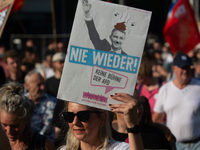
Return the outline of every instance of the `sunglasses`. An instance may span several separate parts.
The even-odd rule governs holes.
[[[64,118],[66,122],[71,123],[73,122],[75,116],[77,116],[78,119],[82,122],[87,122],[89,120],[91,112],[92,113],[104,113],[100,111],[80,111],[76,113],[70,112],[63,112],[62,115],[63,119]]]

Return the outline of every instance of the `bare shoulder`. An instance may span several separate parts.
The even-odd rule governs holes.
[[[46,139],[45,144],[45,149],[48,150],[56,150],[54,143],[49,139]]]

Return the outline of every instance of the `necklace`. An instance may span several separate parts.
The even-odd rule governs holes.
[[[102,144],[98,146],[95,150],[97,150],[103,146],[103,142]],[[82,150],[80,146],[79,145],[79,149],[77,150]]]
[[[102,144],[98,146],[95,150],[97,150],[103,146],[103,142]]]

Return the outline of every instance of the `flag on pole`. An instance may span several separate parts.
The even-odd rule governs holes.
[[[178,0],[173,6],[171,9],[171,10],[168,15],[168,18],[163,31],[164,36],[166,40],[170,45],[171,48],[173,52],[180,51],[187,53],[195,47],[200,41],[200,37],[196,21],[195,20],[194,13],[189,2],[189,0]]]
[[[12,14],[16,12],[17,11],[22,8],[25,2],[25,0],[15,0],[10,14]]]

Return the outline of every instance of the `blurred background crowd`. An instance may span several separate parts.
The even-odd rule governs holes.
[[[65,135],[68,129],[68,126],[61,116],[61,112],[65,109],[65,102],[56,98],[65,60],[67,53],[67,47],[77,1],[73,0],[68,1],[64,0],[54,2],[56,12],[57,38],[49,34],[52,26],[47,24],[49,21],[49,17],[50,2],[44,1],[40,4],[41,1],[35,0],[26,0],[22,9],[18,12],[14,12],[8,20],[0,41],[0,84],[1,103],[0,107],[1,117],[1,124],[9,139],[13,140],[18,138],[27,132],[27,138],[23,140],[27,147],[34,138],[44,142],[46,147],[53,149],[57,148],[65,143]],[[198,91],[200,86],[200,44],[197,45],[187,53],[180,51],[172,52],[169,43],[165,42],[162,33],[163,26],[166,19],[168,8],[171,2],[170,0],[166,0],[162,3],[155,1],[149,6],[150,1],[139,1],[122,1],[127,5],[153,11],[153,15],[142,58],[137,79],[136,88],[140,96],[138,104],[138,116],[140,116],[140,124],[143,144],[145,149],[181,149],[189,145],[194,144],[193,149],[200,149],[200,129],[196,129],[200,127],[200,104]],[[23,89],[24,88],[23,94],[35,104],[28,103],[23,105],[31,115],[30,121],[25,117],[22,122],[18,122],[18,126],[9,125],[10,122],[5,119],[10,118],[16,121],[15,116],[11,116],[7,108],[13,109],[12,105],[19,105],[12,103],[9,104],[3,101],[4,96],[13,96]],[[112,135],[114,139],[128,142],[127,133],[119,131],[120,125],[119,120],[114,113],[110,113],[111,118],[110,122],[112,129]],[[183,100],[185,97],[193,100],[192,103],[183,101],[176,102],[174,101],[178,99]],[[185,116],[178,116],[187,109],[192,110]],[[20,128],[19,125],[26,124],[27,119],[31,127],[27,129],[25,125]],[[172,83],[178,88],[170,91],[173,87],[166,88]],[[38,10],[34,10],[30,5],[39,6]],[[169,106],[172,102],[168,99],[172,99],[177,105]],[[18,22],[16,26],[12,28],[14,22]],[[70,10],[67,9],[69,2],[71,7]],[[20,98],[27,102],[25,97]],[[37,137],[33,137],[33,132],[39,134],[34,134]],[[20,83],[23,87],[17,84],[12,82]],[[178,132],[179,128],[184,133]],[[116,0],[112,3],[119,3]],[[187,92],[192,90],[192,94]],[[180,104],[184,103],[184,106],[180,106]],[[168,95],[174,95],[169,98]],[[184,117],[186,122],[182,121]],[[173,124],[178,125],[175,128]],[[29,14],[29,18],[25,15]],[[5,83],[6,87],[2,87]],[[44,14],[39,16],[42,12]],[[30,18],[32,23],[29,22]],[[183,95],[179,93],[181,91]]]

